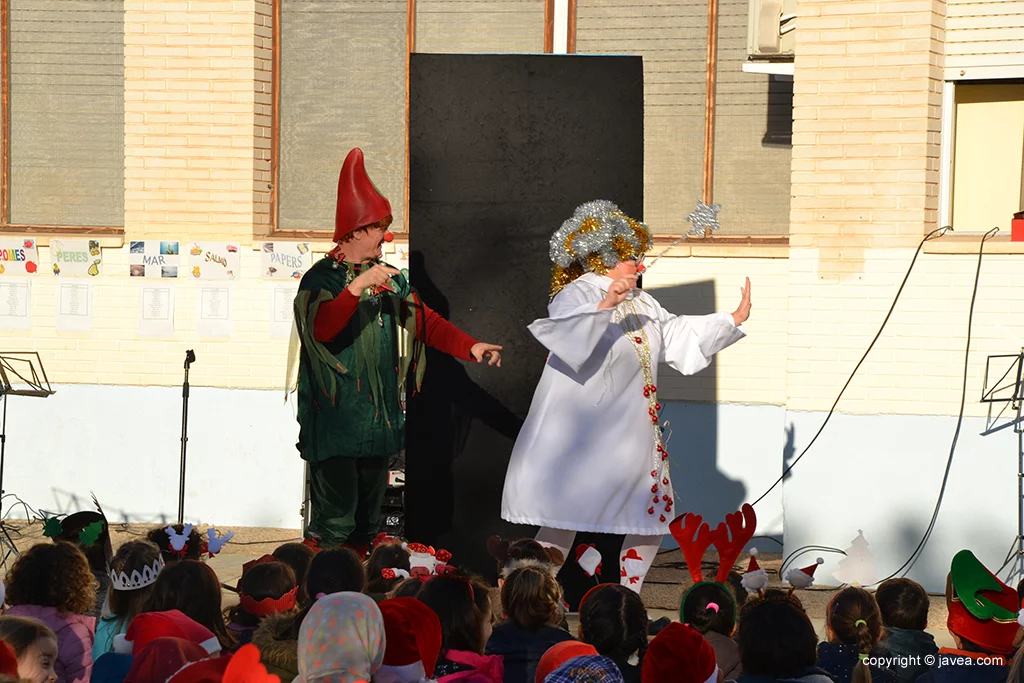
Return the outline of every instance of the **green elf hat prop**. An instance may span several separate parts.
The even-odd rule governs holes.
[[[725,522],[720,522],[714,530],[697,514],[685,513],[672,521],[669,526],[670,532],[679,545],[686,561],[687,567],[694,584],[685,593],[680,605],[680,618],[691,592],[699,586],[713,584],[722,588],[731,599],[733,594],[726,582],[740,553],[755,534],[756,526],[756,515],[752,505],[744,504],[740,511],[727,514]],[[704,580],[702,569],[703,556],[712,544],[719,552],[719,564],[714,581]],[[737,609],[736,601],[732,598],[730,607],[735,617]]]
[[[1019,604],[1016,590],[1006,585],[993,574],[968,550],[962,550],[953,557],[946,593],[948,609],[947,626],[950,632],[977,645],[987,652],[997,654],[1011,654],[1014,650],[1013,642],[1020,626],[1017,621]]]

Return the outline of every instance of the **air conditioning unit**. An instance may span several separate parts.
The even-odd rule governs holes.
[[[748,43],[748,56],[750,60],[792,60],[794,53],[794,36],[793,32],[796,27],[796,0],[749,0]]]

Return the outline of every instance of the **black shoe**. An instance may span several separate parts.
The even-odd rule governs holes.
[[[649,617],[647,631],[648,635],[652,637],[657,635],[673,621],[668,617],[663,617],[657,620],[651,620]]]

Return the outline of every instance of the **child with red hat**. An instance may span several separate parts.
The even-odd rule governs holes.
[[[1014,642],[1020,629],[1018,621],[1019,602],[1016,590],[1005,584],[992,573],[968,550],[961,550],[953,558],[946,585],[945,597],[948,610],[947,626],[957,648],[941,648],[928,672],[917,679],[921,683],[1001,683],[1007,680],[1008,661],[1015,651]]]
[[[432,678],[442,644],[442,630],[439,618],[428,606],[413,598],[396,598],[382,601],[378,604],[383,618],[386,640],[386,646],[383,663],[374,677],[374,683],[424,683]]]
[[[463,360],[500,365],[500,346],[478,342],[423,304],[409,283],[405,274],[381,261],[383,243],[392,239],[388,229],[393,219],[390,202],[378,191],[365,171],[363,152],[357,148],[348,153],[340,173],[334,239],[338,245],[302,277],[293,309],[300,342],[297,391],[300,455],[309,465],[310,489],[310,520],[306,535],[309,543],[332,548],[347,543],[363,557],[376,534],[387,481],[389,458],[403,448],[405,378],[413,372],[418,386],[424,371],[424,344]]]
[[[699,632],[689,626],[674,622],[665,628],[652,640],[645,656],[641,674],[643,683],[719,683],[724,679],[717,663],[714,650]]]

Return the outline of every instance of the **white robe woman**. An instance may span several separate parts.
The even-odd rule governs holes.
[[[657,383],[658,363],[665,363],[686,376],[706,368],[715,354],[745,336],[739,325],[750,315],[749,278],[742,290],[742,301],[736,312],[697,316],[677,316],[666,311],[649,293],[636,289],[637,259],[624,259],[602,276],[589,271],[567,285],[549,303],[549,317],[532,322],[529,329],[550,352],[525,422],[513,449],[504,486],[501,517],[509,522],[542,526],[537,541],[560,549],[567,558],[577,531],[626,534],[620,558],[622,583],[638,591],[673,517],[674,502],[668,468],[668,451],[661,437]]]

